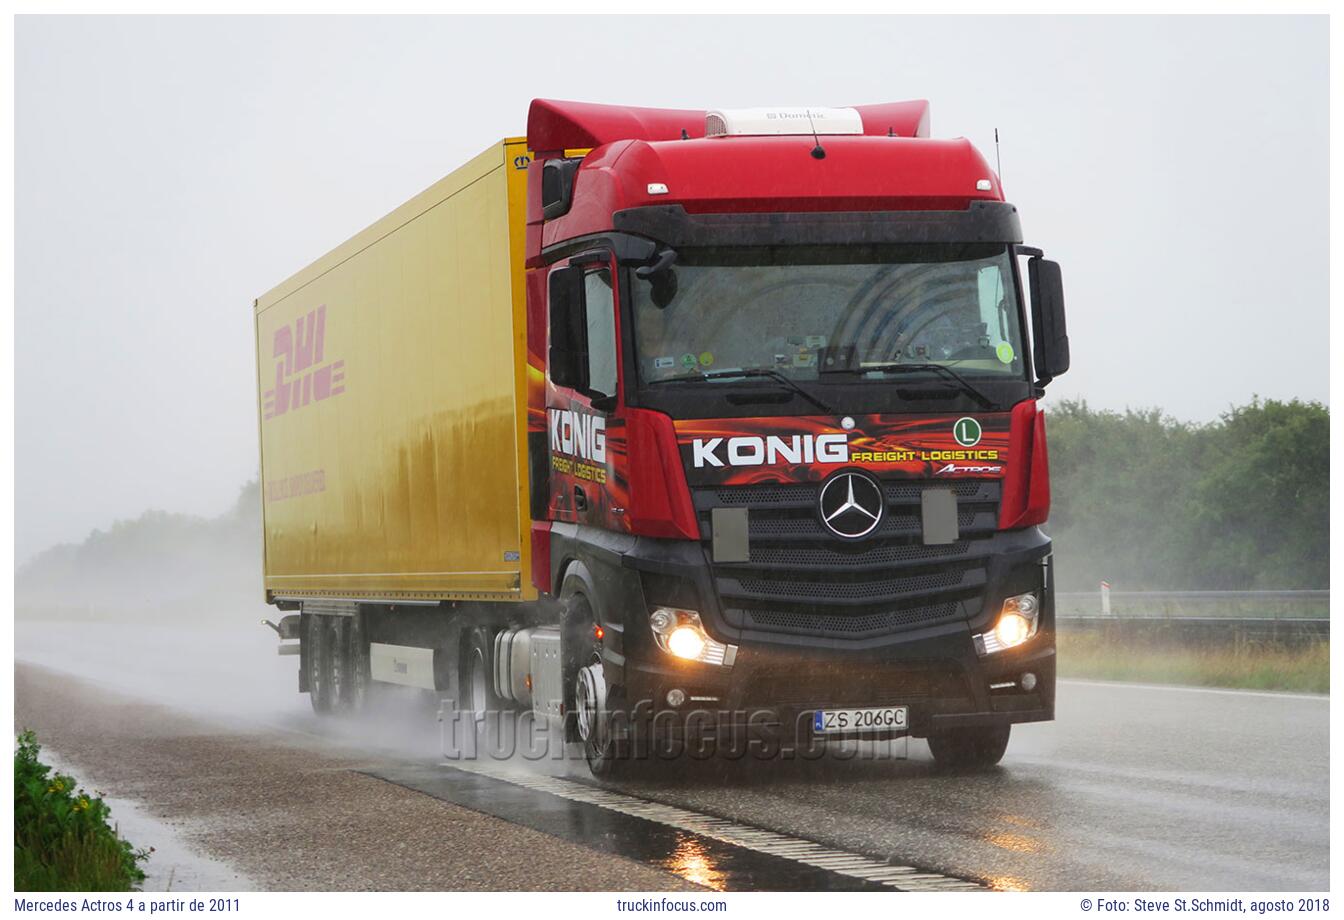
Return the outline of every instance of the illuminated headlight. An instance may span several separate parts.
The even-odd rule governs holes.
[[[1022,644],[1034,636],[1039,629],[1039,603],[1034,592],[1006,598],[999,616],[992,630],[974,637],[977,650],[981,655],[993,654]]]
[[[676,608],[658,607],[650,615],[650,627],[659,646],[662,650],[679,658],[713,665],[730,666],[734,663],[737,647],[720,643],[709,637],[703,627],[698,612]]]

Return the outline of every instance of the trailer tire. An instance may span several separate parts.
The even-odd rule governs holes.
[[[333,699],[331,679],[332,638],[330,627],[324,616],[313,614],[304,614],[304,658],[310,703],[314,712],[322,716],[330,713],[333,707]]]
[[[358,611],[352,616],[335,618],[334,645],[332,657],[337,680],[333,682],[333,706],[342,713],[355,714],[366,709],[371,687],[371,678],[368,634],[364,626],[363,611]]]
[[[942,769],[986,769],[998,764],[1004,755],[1010,738],[1011,725],[952,729],[928,736],[927,743],[938,767]]]

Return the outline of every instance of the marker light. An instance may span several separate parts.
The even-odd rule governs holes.
[[[1039,627],[1039,606],[1036,596],[1031,593],[1005,598],[998,620],[992,630],[974,637],[977,650],[981,655],[988,655],[1021,645],[1036,634]]]
[[[698,612],[679,608],[659,607],[651,612],[649,623],[655,639],[661,649],[681,659],[715,665],[733,666],[738,647],[717,642],[708,636],[703,627]]]

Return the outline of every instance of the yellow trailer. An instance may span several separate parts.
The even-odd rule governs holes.
[[[503,140],[255,301],[255,320],[266,600],[532,600],[537,596],[529,577],[529,513],[526,438],[527,411],[524,240],[528,153],[525,139]]]

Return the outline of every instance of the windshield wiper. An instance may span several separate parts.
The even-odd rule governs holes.
[[[831,370],[823,369],[820,373],[837,374],[841,373],[862,374],[871,372],[884,373],[892,373],[916,371],[932,371],[955,383],[963,392],[970,396],[984,408],[991,411],[997,407],[993,402],[963,376],[946,365],[934,363],[886,363],[847,368],[840,368]]]
[[[809,392],[785,375],[771,369],[755,368],[753,369],[726,370],[707,372],[652,381],[647,385],[654,385],[677,382],[698,381],[737,378],[769,378],[807,400],[828,415],[836,415],[836,411],[820,399]]]

